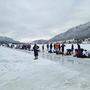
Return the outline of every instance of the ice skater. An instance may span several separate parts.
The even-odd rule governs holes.
[[[38,57],[39,47],[36,43],[33,48],[34,52],[35,60],[39,58]]]

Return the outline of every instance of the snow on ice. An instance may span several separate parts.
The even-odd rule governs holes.
[[[28,52],[24,52],[17,50],[11,49],[3,47],[0,47],[0,90],[90,90],[90,59],[79,59],[75,57],[69,56],[61,57],[63,56],[57,56],[54,54],[46,54],[44,57],[44,54],[40,56],[38,60],[33,60],[34,57],[33,56],[32,52],[26,53]],[[59,62],[56,62],[57,61]]]

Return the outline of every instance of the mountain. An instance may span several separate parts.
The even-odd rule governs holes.
[[[47,42],[47,40],[39,39],[41,40],[36,40],[31,43],[34,44],[36,43],[37,44],[46,44]]]
[[[16,41],[8,37],[6,37],[0,36],[0,43],[19,43],[19,41]]]
[[[52,41],[60,41],[74,39],[81,39],[90,38],[90,22],[88,22],[88,23],[74,27],[75,28],[72,28],[65,32],[57,35],[51,39],[49,40]]]

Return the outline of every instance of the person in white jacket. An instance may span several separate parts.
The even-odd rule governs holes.
[[[89,57],[90,57],[90,51],[84,50],[83,53],[84,56]]]

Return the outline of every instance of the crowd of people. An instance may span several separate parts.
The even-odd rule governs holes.
[[[65,55],[73,55],[75,57],[86,58],[90,58],[90,52],[88,52],[88,51],[81,48],[80,44],[77,44],[77,49],[74,48],[74,44],[71,44],[71,48],[69,48],[65,50],[66,45],[64,43],[60,44],[61,43],[56,43],[52,44],[54,43],[50,43],[45,45],[43,43],[42,46],[42,52],[44,52],[46,47],[46,50],[48,53],[52,53],[61,54],[62,56]],[[34,45],[27,43],[28,44],[24,43],[20,43],[22,44],[6,44],[2,45],[4,44],[1,45],[4,46],[11,48],[19,49],[23,50],[34,51],[34,53],[35,59],[34,57],[35,60],[38,59],[38,55],[40,54],[38,54],[40,50],[39,47],[39,45],[35,44]]]
[[[73,55],[74,57],[83,58],[90,58],[90,52],[82,48],[81,48],[80,44],[77,43],[77,49],[74,48],[74,44],[71,44],[71,48],[69,48],[65,50],[65,46],[66,46],[63,42],[62,44],[58,43],[53,43],[55,44],[50,43],[52,44],[47,44],[47,51],[50,53],[54,53],[64,55]]]

